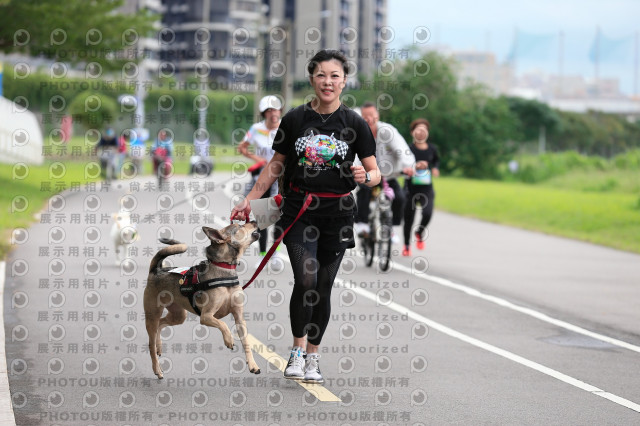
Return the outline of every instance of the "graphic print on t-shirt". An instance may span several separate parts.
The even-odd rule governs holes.
[[[310,169],[317,170],[327,170],[336,167],[345,160],[349,147],[347,143],[335,138],[332,133],[331,136],[321,134],[315,136],[312,131],[309,136],[301,137],[296,140],[295,145],[296,153],[300,158],[298,164]]]

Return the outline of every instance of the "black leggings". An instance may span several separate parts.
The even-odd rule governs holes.
[[[318,249],[318,240],[313,238],[300,241],[287,241],[286,244],[294,275],[294,286],[289,306],[291,326],[293,336],[299,338],[306,336],[309,343],[319,345],[329,322],[331,311],[330,297],[333,284],[346,249],[334,250]]]
[[[414,187],[410,187],[406,201],[404,213],[404,243],[406,246],[410,245],[410,239],[417,206],[420,205],[422,209],[422,218],[420,224],[415,232],[420,234],[422,237],[424,231],[431,219],[433,212],[435,194],[431,185],[427,188],[418,190]]]
[[[259,248],[261,253],[267,253],[268,232],[271,227],[267,228],[259,231],[260,235],[259,242]],[[281,234],[281,230],[277,227],[273,227],[273,239],[274,241],[278,239]],[[262,197],[265,198],[267,197]]]

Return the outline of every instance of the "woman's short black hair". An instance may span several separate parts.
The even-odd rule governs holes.
[[[333,49],[324,49],[317,52],[311,59],[308,64],[307,69],[309,75],[313,75],[316,68],[319,63],[335,59],[342,63],[343,71],[344,69],[345,77],[349,72],[350,68],[345,55],[341,51]]]

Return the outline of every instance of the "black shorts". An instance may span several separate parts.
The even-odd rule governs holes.
[[[326,250],[335,251],[344,250],[355,247],[354,231],[353,226],[354,220],[352,215],[346,216],[329,217],[319,216],[310,216],[304,215],[294,224],[286,235],[283,240],[284,244],[295,243],[306,243],[318,241],[318,250]],[[283,231],[292,222],[293,218],[282,217],[276,226],[283,226]]]

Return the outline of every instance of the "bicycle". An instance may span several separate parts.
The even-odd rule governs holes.
[[[370,204],[370,212],[368,220],[370,231],[361,235],[360,238],[363,246],[365,263],[367,267],[371,267],[376,253],[377,253],[378,263],[381,270],[386,272],[390,268],[393,224],[393,217],[391,207],[391,200],[379,186],[372,190],[373,199]]]
[[[172,163],[171,158],[168,154],[168,149],[161,147],[155,149],[153,155],[154,161],[156,165],[156,171],[158,182],[158,188],[161,189],[164,183],[172,173]]]
[[[100,155],[101,174],[107,183],[109,183],[116,178],[116,152],[114,148],[107,147],[102,149]]]

